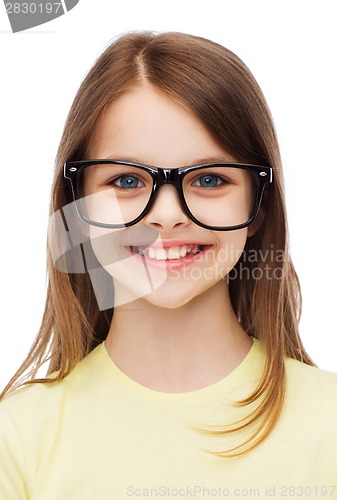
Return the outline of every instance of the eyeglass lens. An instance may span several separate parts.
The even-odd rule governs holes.
[[[183,177],[182,186],[185,201],[192,215],[203,224],[215,227],[228,227],[244,224],[251,218],[256,199],[258,182],[256,174],[248,169],[220,165],[198,168],[189,172]],[[103,224],[126,224],[136,219],[144,210],[150,199],[153,187],[153,179],[150,173],[138,167],[120,164],[98,164],[84,168],[78,178],[78,201],[81,212],[89,220]]]

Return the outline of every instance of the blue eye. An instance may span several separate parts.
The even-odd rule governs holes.
[[[119,188],[126,189],[133,189],[141,187],[145,186],[144,185],[137,177],[130,175],[124,175],[117,178],[113,181],[113,184],[116,184]]]
[[[219,176],[211,174],[206,174],[208,175],[203,175],[198,178],[193,184],[199,187],[208,188],[213,188],[223,184],[223,181]]]

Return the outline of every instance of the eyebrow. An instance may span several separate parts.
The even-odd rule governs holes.
[[[235,161],[228,158],[217,156],[210,156],[212,157],[207,157],[195,159],[194,161],[190,162],[186,165],[180,165],[180,167],[189,166],[195,166],[203,164],[216,163],[235,163]],[[161,167],[158,165],[153,165],[145,161],[143,158],[139,157],[119,155],[110,155],[103,160],[115,160],[141,164],[146,165],[157,167]]]

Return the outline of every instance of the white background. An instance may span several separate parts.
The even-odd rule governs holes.
[[[336,202],[337,194],[336,153],[337,79],[336,60],[337,38],[335,1],[275,0],[202,0],[172,0],[165,2],[159,0],[125,1],[80,0],[79,4],[67,14],[49,23],[21,33],[12,34],[3,3],[0,7],[0,173],[1,273],[0,388],[4,385],[23,359],[37,332],[43,309],[46,283],[45,266],[46,228],[54,158],[66,116],[80,82],[96,58],[114,36],[129,30],[181,31],[203,36],[218,42],[235,52],[250,68],[260,84],[272,111],[281,147],[285,174],[292,257],[301,280],[304,303],[300,332],[307,349],[320,368],[337,371],[336,280]]]

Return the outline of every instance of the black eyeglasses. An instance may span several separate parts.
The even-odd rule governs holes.
[[[128,227],[138,223],[147,215],[154,203],[160,187],[166,184],[171,184],[176,188],[182,208],[192,221],[203,228],[221,231],[241,229],[249,225],[256,217],[260,207],[265,186],[272,182],[272,169],[268,167],[237,163],[215,163],[175,168],[162,168],[117,160],[89,160],[68,162],[64,164],[64,177],[70,180],[72,190],[78,213],[81,219],[89,224],[104,228],[119,228]]]

